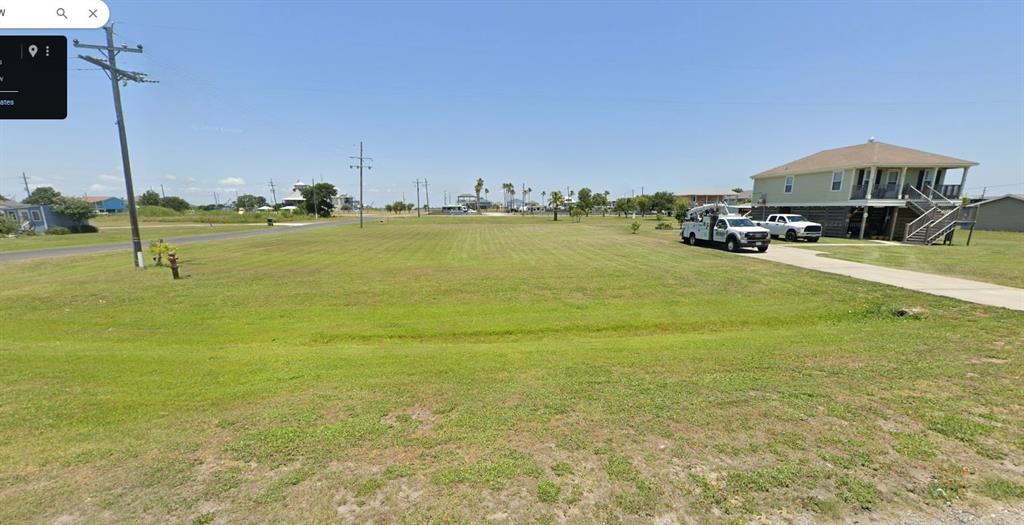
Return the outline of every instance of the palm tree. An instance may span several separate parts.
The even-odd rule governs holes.
[[[542,190],[542,204],[545,201],[547,193],[546,191]]]
[[[514,197],[516,193],[515,188],[513,183],[509,183],[509,191],[508,189],[510,196],[510,204],[514,206]]]
[[[489,201],[489,192],[490,192],[489,188],[484,188],[485,198],[487,198]]]
[[[474,187],[476,198],[476,209],[479,214],[480,211],[480,193],[484,186],[484,181],[482,178],[478,178]]]
[[[550,197],[549,203],[552,207],[554,211],[554,221],[558,221],[558,210],[560,206],[564,204],[565,200],[561,192],[556,190],[551,192]]]
[[[526,204],[525,200],[529,198],[527,197],[532,194],[532,187],[527,187],[524,194],[524,205]]]

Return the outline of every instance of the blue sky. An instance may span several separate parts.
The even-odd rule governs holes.
[[[749,175],[819,150],[859,143],[872,136],[882,141],[978,161],[967,187],[993,186],[989,193],[1024,192],[1024,8],[1022,3],[806,3],[540,3],[128,2],[108,0],[121,42],[146,46],[143,55],[122,55],[121,67],[148,72],[159,84],[129,85],[123,92],[137,190],[160,187],[196,203],[213,202],[213,192],[270,194],[267,185],[322,178],[354,193],[358,177],[347,167],[361,139],[375,161],[366,183],[366,202],[415,200],[414,178],[429,178],[432,203],[440,203],[443,192],[468,192],[480,176],[496,196],[502,182],[524,183],[536,191],[585,186],[619,195],[668,189],[750,186]],[[69,61],[69,117],[64,121],[0,121],[0,193],[22,197],[21,172],[27,172],[33,185],[53,185],[66,194],[124,195],[109,81],[82,61]],[[100,43],[102,31],[70,31],[68,37]]]

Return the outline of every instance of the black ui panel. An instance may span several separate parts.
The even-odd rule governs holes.
[[[0,36],[0,119],[64,119],[67,115],[67,39],[63,36]]]

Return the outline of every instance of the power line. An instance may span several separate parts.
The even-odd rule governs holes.
[[[81,44],[76,38],[72,44],[77,48],[93,49],[99,51],[107,60],[79,54],[79,58],[104,70],[111,81],[115,108],[116,120],[118,127],[124,175],[126,188],[133,247],[133,258],[135,266],[139,268],[145,267],[138,221],[125,124],[120,93],[120,87],[122,83],[126,86],[129,81],[140,83],[154,82],[146,78],[146,74],[118,69],[116,62],[116,57],[120,52],[143,53],[141,44],[132,49],[125,45],[118,47],[114,45],[113,23],[104,27],[106,35],[106,45]]]

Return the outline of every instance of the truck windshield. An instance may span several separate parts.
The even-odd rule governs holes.
[[[805,218],[800,215],[786,215],[785,217],[787,218],[789,222],[805,222],[806,220]]]
[[[739,219],[729,219],[728,222],[731,227],[745,227],[754,226],[754,223],[750,219],[744,218]]]

